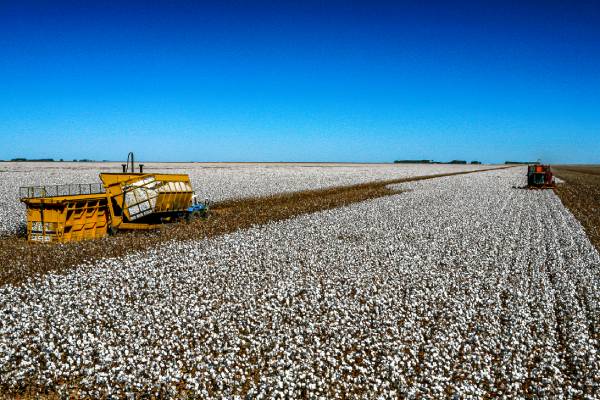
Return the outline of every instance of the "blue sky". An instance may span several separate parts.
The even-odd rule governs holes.
[[[395,2],[307,1],[295,2],[159,2],[0,2],[0,159],[19,157],[86,158],[120,160],[133,150],[138,159],[168,161],[342,161],[387,162],[395,159],[480,160],[487,162],[540,159],[555,163],[600,163],[600,2]]]

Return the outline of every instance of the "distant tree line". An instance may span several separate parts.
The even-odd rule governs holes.
[[[51,158],[32,159],[24,158],[18,157],[20,158],[14,158],[9,161],[14,162],[65,162],[62,158],[58,160]],[[74,159],[71,161],[76,162],[95,162],[95,160],[89,159]]]
[[[431,160],[395,160],[394,163],[398,163],[415,164],[428,164],[432,162]]]
[[[509,161],[505,161],[505,164],[508,165],[526,164],[540,164],[540,161],[531,162],[527,162]]]
[[[54,162],[55,160],[51,158],[34,159],[20,158],[14,158],[9,161],[16,162]]]
[[[394,163],[418,164],[467,164],[467,161],[463,160],[453,160],[448,162],[444,162],[429,160],[395,160]],[[471,161],[470,164],[481,164],[481,162],[479,161]]]

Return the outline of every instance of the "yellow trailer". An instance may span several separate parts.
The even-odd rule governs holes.
[[[106,194],[102,192],[96,193],[92,190],[84,191],[72,188],[82,187],[80,185],[63,185],[59,186],[52,186],[25,188],[21,188],[22,193],[26,192],[21,201],[27,205],[27,237],[30,242],[64,242],[100,238],[106,236],[109,224],[109,219]],[[99,185],[85,185],[86,188],[99,187]],[[61,194],[77,192],[81,194]]]
[[[198,216],[206,215],[208,204],[200,204],[193,200],[193,189],[188,175],[184,174],[124,173],[100,173],[101,184],[84,184],[26,187],[20,188],[21,200],[27,207],[27,228],[28,240],[32,242],[64,242],[100,238],[121,229],[153,229],[166,222]]]

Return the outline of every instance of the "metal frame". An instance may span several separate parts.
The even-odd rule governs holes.
[[[83,184],[71,184],[55,185],[33,186],[19,187],[19,197],[24,198],[60,197],[78,195],[100,194],[105,193],[102,183],[87,183]]]

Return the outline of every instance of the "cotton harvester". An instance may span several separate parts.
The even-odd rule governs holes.
[[[139,164],[139,173],[134,172],[133,153],[129,153],[127,164],[123,164],[123,173],[99,173],[101,183],[24,187],[20,188],[21,201],[27,205],[27,230],[28,240],[32,242],[65,242],[99,238],[115,233],[119,230],[145,230],[157,228],[163,223],[191,219],[208,215],[208,201],[198,203],[187,174],[143,173],[143,164]]]
[[[528,165],[527,177],[528,183],[528,188],[536,188],[540,189],[555,188],[555,181],[551,169],[549,165],[533,164],[535,165]]]

